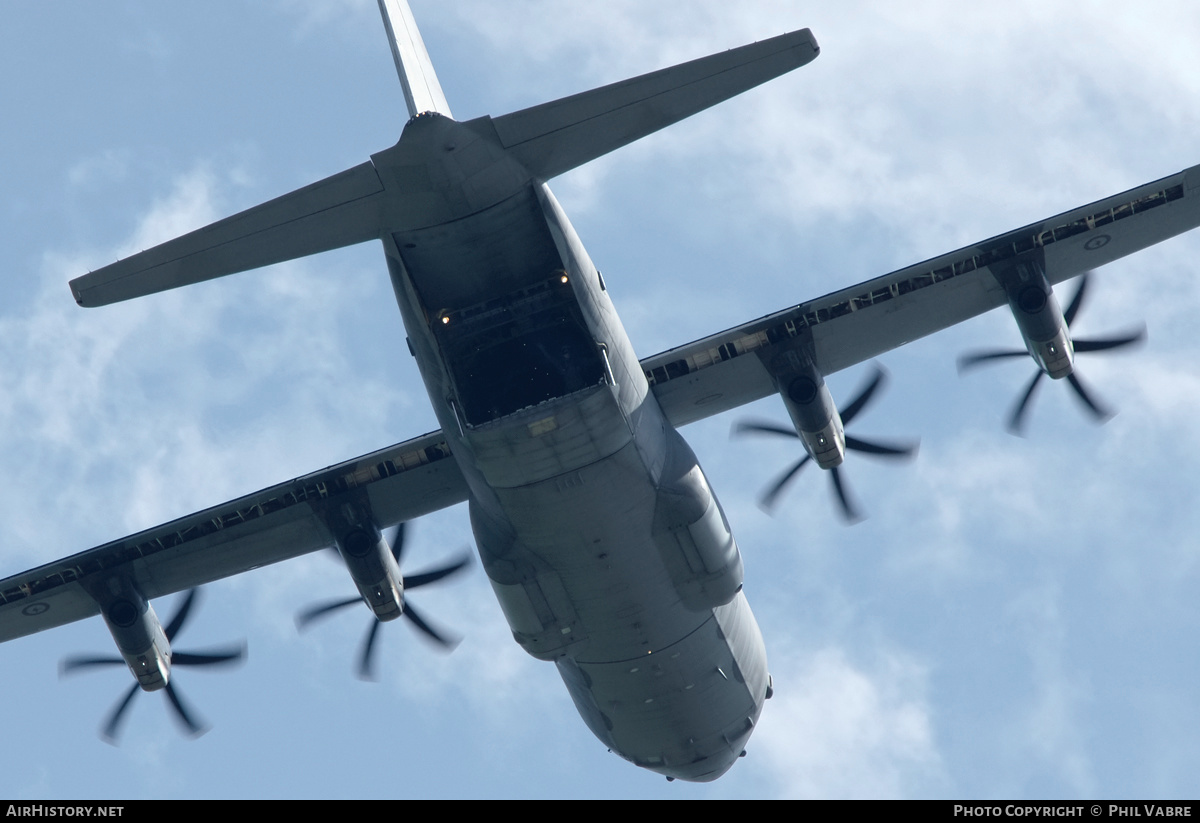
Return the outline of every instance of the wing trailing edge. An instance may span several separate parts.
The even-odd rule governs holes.
[[[803,29],[491,119],[502,144],[539,180],[550,179],[815,60],[820,50],[810,29]]]

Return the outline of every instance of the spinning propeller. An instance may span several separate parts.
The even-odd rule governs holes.
[[[1076,339],[1070,342],[1075,354],[1112,350],[1129,346],[1145,340],[1146,333],[1144,326],[1136,331],[1117,336],[1095,339]],[[1031,356],[1028,350],[999,349],[979,351],[965,354],[959,358],[958,367],[960,373],[983,364],[1005,359],[1019,358]],[[1006,428],[1013,434],[1021,434],[1027,410],[1036,388],[1047,372],[1040,366],[1010,413]],[[1072,368],[1065,375],[1075,394],[1098,422],[1106,422],[1114,413],[1095,400]],[[1087,290],[1090,272],[1081,276],[1079,285],[1068,307],[1061,317],[1068,330],[1079,311]]]
[[[907,458],[916,454],[918,444],[894,445],[860,439],[849,435],[844,435],[845,449],[887,458]],[[839,416],[842,426],[848,426],[866,407],[884,383],[886,375],[883,369],[877,367],[874,376]],[[764,491],[759,501],[759,506],[769,513],[788,484],[813,457],[807,453],[775,479]],[[851,523],[861,520],[863,516],[852,501],[838,467],[834,466],[828,469],[835,494],[845,519]],[[805,440],[795,429],[768,422],[742,421],[735,425],[734,431],[739,434],[763,434]],[[820,388],[826,391],[823,383]]]
[[[464,553],[460,558],[449,564],[423,573],[402,578],[403,590],[413,589],[438,581],[463,569],[470,562],[470,556]],[[306,609],[296,616],[297,627],[303,630],[315,620],[341,610],[363,602],[361,595],[350,598],[325,602]],[[359,679],[374,680],[374,653],[376,640],[381,621],[373,617],[362,643],[358,673]],[[458,643],[458,639],[449,639],[429,625],[405,598],[401,614],[428,637],[447,650],[453,649]],[[393,529],[387,530],[384,535],[398,566],[401,561],[405,536],[405,524],[401,523]]]
[[[206,652],[191,652],[175,651],[170,656],[169,662],[172,671],[175,666],[208,666],[235,663],[245,659],[247,651],[243,643],[236,647]],[[196,738],[208,730],[207,726],[196,719],[194,713],[187,708],[172,680],[168,677],[165,687],[166,696],[177,720]],[[120,700],[116,703],[101,730],[101,739],[115,745],[118,732],[126,712],[139,690],[139,683],[135,682]],[[64,658],[60,663],[60,676],[91,668],[109,666],[128,666],[126,660],[120,657],[77,655]],[[189,591],[180,607],[164,630],[167,641],[172,642],[187,621],[197,600],[199,590],[194,588]]]

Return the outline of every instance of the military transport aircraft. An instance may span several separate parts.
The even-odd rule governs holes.
[[[185,607],[162,630],[147,600],[335,543],[362,594],[381,620],[404,615],[423,624],[402,593],[422,579],[402,578],[387,527],[467,499],[481,557],[518,642],[535,657],[555,661],[586,723],[613,750],[666,776],[711,780],[736,760],[771,689],[762,644],[740,588],[741,560],[718,503],[676,427],[778,392],[812,461],[833,472],[855,442],[841,430],[864,402],[845,402],[839,417],[823,377],[988,309],[1009,305],[1040,373],[1070,378],[1074,299],[1056,300],[1050,286],[1196,225],[1195,172],[1187,171],[640,361],[622,333],[601,275],[592,265],[543,181],[815,57],[812,35],[798,32],[510,115],[455,123],[403,4],[381,3],[412,117],[398,145],[337,176],[73,281],[78,302],[95,306],[366,239],[382,239],[408,336],[442,426],[441,430],[2,581],[0,623],[4,640],[100,612],[144,689],[169,688],[171,664],[190,660],[168,645],[190,611]]]

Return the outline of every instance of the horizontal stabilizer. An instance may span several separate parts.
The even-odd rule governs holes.
[[[380,236],[383,186],[370,161],[70,281],[75,300],[84,307],[105,305],[374,239]]]
[[[536,177],[545,181],[810,62],[820,51],[810,30],[804,29],[491,119],[502,144]]]

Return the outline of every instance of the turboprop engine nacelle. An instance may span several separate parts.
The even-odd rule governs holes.
[[[139,593],[125,586],[121,591],[102,604],[102,616],[116,643],[119,652],[143,691],[155,691],[165,688],[169,682],[171,663],[170,643],[152,607]]]
[[[1028,351],[1043,371],[1052,378],[1059,379],[1069,375],[1073,372],[1074,349],[1063,312],[1049,283],[1040,267],[1035,262],[1019,263],[1011,275],[1002,279],[1011,310],[1016,320]]]
[[[784,368],[772,370],[776,385],[798,435],[806,451],[822,469],[836,468],[844,461],[846,447],[843,423],[822,376],[808,360],[793,352],[788,352],[781,363]]]
[[[389,621],[398,618],[403,613],[403,581],[391,547],[375,524],[360,524],[354,526],[337,540],[337,547],[362,597],[380,621]]]

